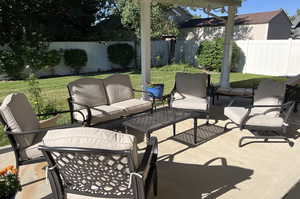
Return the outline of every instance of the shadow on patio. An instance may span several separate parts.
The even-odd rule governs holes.
[[[209,161],[203,165],[189,164],[178,163],[166,161],[161,161],[158,163],[159,173],[159,190],[161,190],[157,198],[165,198],[180,199],[184,198],[195,199],[209,199],[216,198],[221,195],[233,189],[236,189],[235,185],[243,181],[251,179],[251,175],[254,173],[253,170],[239,167],[235,166],[227,165],[227,162],[225,158],[216,158]],[[217,160],[221,160],[221,165],[210,165]]]

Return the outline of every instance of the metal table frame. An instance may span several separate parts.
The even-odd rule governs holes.
[[[203,112],[188,111],[186,110],[167,107],[162,107],[153,112],[143,113],[132,117],[123,122],[123,125],[125,129],[125,133],[128,133],[128,128],[130,128],[138,131],[144,133],[148,141],[151,137],[151,133],[157,130],[168,126],[171,125],[173,126],[173,136],[177,135],[176,134],[176,123],[189,119],[193,118],[194,120],[194,144],[198,143],[197,142],[197,119],[199,114],[206,114]],[[147,121],[149,122],[147,125]]]

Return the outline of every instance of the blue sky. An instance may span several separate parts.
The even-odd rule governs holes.
[[[241,14],[246,13],[261,12],[268,11],[277,10],[281,8],[285,10],[289,15],[295,15],[297,7],[298,8],[300,8],[300,0],[246,0],[243,4],[241,8],[239,8],[239,13]]]
[[[277,10],[281,8],[285,10],[286,11],[288,15],[295,15],[297,7],[298,8],[300,8],[300,0],[246,0],[243,4],[241,8],[239,8],[238,12],[239,14],[250,13],[261,12]],[[201,14],[203,18],[204,17],[208,17],[204,14]],[[199,14],[201,12],[196,12],[196,14]]]

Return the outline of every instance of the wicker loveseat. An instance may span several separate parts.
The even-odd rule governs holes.
[[[153,109],[153,102],[134,98],[134,92],[143,92],[133,89],[130,79],[128,75],[115,74],[104,79],[90,78],[82,78],[74,81],[68,84],[68,88],[70,97],[68,99],[71,115],[71,122],[83,122],[87,126],[94,126],[101,123],[117,119],[131,115],[151,110]]]

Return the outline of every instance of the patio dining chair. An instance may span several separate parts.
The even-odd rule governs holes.
[[[182,109],[193,113],[194,123],[194,135],[196,135],[197,131],[197,118],[201,117],[204,114],[207,124],[209,123],[209,111],[211,102],[209,94],[211,86],[210,83],[210,75],[206,73],[196,73],[198,74],[184,73],[181,72],[176,74],[174,87],[169,96],[168,103],[169,107],[178,109]],[[196,136],[194,136],[194,142],[196,143]]]
[[[38,162],[45,161],[45,160],[41,152],[37,148],[43,138],[47,132],[55,122],[53,121],[57,119],[55,116],[47,120],[38,121],[37,116],[34,112],[32,107],[27,98],[24,94],[20,93],[13,93],[5,97],[0,107],[0,118],[1,122],[4,126],[4,130],[9,140],[15,154],[16,166],[24,165]]]
[[[48,164],[48,176],[54,199],[72,199],[76,198],[85,199],[108,198],[121,198],[144,199],[148,197],[153,187],[154,195],[157,195],[157,170],[156,166],[157,152],[157,139],[152,136],[141,159],[137,152],[137,145],[136,138],[132,135],[114,132],[109,130],[86,127],[84,128],[79,128],[60,130],[56,130],[50,135],[46,135],[43,140],[43,144],[39,148],[46,157]]]
[[[288,119],[295,103],[293,101],[284,103],[284,99],[286,88],[284,83],[280,82],[276,82],[272,80],[264,80],[259,83],[258,87],[255,92],[254,97],[254,102],[252,106],[246,107],[237,107],[233,106],[234,100],[224,109],[224,113],[227,118],[231,121],[225,125],[225,130],[229,124],[236,124],[241,130],[246,129],[255,135],[253,136],[244,136],[240,138],[239,145],[240,147],[244,146],[242,142],[246,139],[262,139],[266,142],[270,139],[278,139],[286,141],[290,146],[293,146],[293,142],[289,140],[286,134],[288,125]]]

